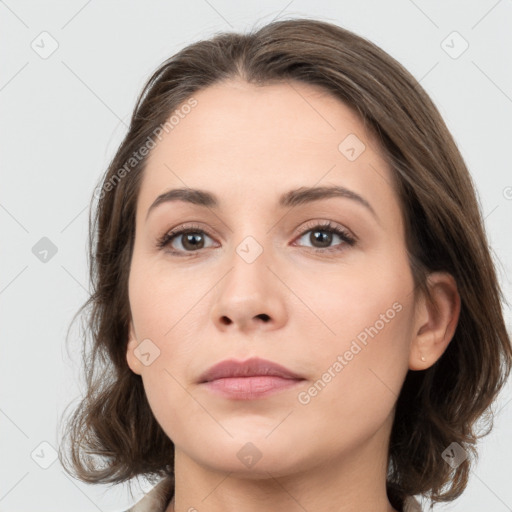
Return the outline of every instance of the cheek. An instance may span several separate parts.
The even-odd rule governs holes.
[[[155,335],[154,339],[160,350],[159,355],[150,365],[145,367],[141,374],[146,396],[155,418],[169,438],[173,441],[189,431],[191,424],[204,422],[204,413],[190,394],[193,390],[188,379],[187,371],[193,361],[193,356],[187,343],[186,337],[182,336],[184,332],[176,328],[176,332],[171,331],[167,336],[163,336],[158,339]]]
[[[323,446],[335,447],[352,446],[374,435],[383,425],[392,412],[408,369],[408,313],[404,307],[383,328],[379,322],[376,329],[360,330],[365,336],[348,336],[331,342],[322,355],[311,356],[320,370],[307,388],[297,398],[301,405],[295,417],[300,418],[311,432],[317,433],[321,432]],[[358,331],[354,325],[352,332]]]
[[[151,410],[155,419],[165,433],[167,437],[174,442],[182,431],[187,432],[187,427],[190,428],[190,421],[195,421],[194,414],[198,414],[187,399],[183,390],[169,374],[153,370],[143,374],[142,378],[145,392]]]
[[[317,380],[311,390],[304,395],[304,402],[310,400],[312,404],[316,401],[320,409],[332,411],[333,422],[337,417],[350,418],[362,418],[361,413],[371,403],[371,413],[376,418],[388,415],[397,398],[408,367],[409,347],[412,331],[413,308],[412,279],[407,264],[403,261],[388,259],[387,266],[377,263],[364,265],[360,272],[352,267],[350,272],[329,275],[323,293],[313,293],[309,284],[300,290],[305,296],[309,293],[311,308],[323,322],[310,314],[303,322],[303,331],[311,340],[315,330],[318,342],[312,346],[304,343],[309,360],[314,361]],[[316,286],[323,283],[317,280]]]
[[[198,300],[205,294],[206,282],[205,278],[200,279],[188,272],[177,271],[160,256],[153,260],[149,258],[145,259],[134,254],[129,282],[129,298],[132,315],[140,338],[146,337],[159,339],[163,342],[171,336],[174,330],[179,329],[181,318],[186,318]]]
[[[302,277],[296,280],[297,284],[294,288],[302,302],[292,303],[290,313],[303,327],[310,326],[310,332],[316,327],[317,337],[321,337],[324,346],[331,346],[341,350],[350,348],[350,342],[356,338],[362,344],[375,339],[374,345],[382,345],[399,340],[395,336],[403,330],[402,319],[411,315],[408,306],[412,298],[412,278],[406,265],[388,258],[387,267],[366,257],[364,262],[352,267],[342,267],[336,272],[314,274],[306,280]],[[393,330],[396,335],[389,335]],[[309,307],[305,311],[304,304]]]
[[[158,263],[152,266],[149,261],[140,262],[134,257],[129,283],[129,297],[132,316],[139,342],[148,339],[154,344],[157,355],[149,365],[143,367],[141,374],[145,392],[150,406],[156,419],[169,438],[174,439],[182,432],[187,432],[190,427],[190,421],[201,420],[199,409],[190,397],[186,372],[190,365],[198,340],[194,333],[194,318],[201,305],[197,303],[205,293],[205,277],[195,286],[188,277],[174,271],[172,275]]]

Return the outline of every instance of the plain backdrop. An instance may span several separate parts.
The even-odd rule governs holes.
[[[1,160],[0,217],[2,237],[0,284],[1,339],[0,380],[0,512],[120,511],[132,504],[127,485],[115,487],[88,485],[67,476],[52,451],[59,445],[58,421],[66,405],[80,398],[80,340],[74,328],[68,355],[64,339],[73,315],[88,296],[87,238],[89,202],[95,186],[124,135],[137,95],[147,78],[162,61],[186,45],[220,31],[242,31],[271,22],[273,18],[312,17],[335,23],[370,39],[402,63],[419,81],[434,100],[457,142],[476,184],[505,299],[511,301],[511,259],[512,178],[510,158],[512,127],[512,0],[448,1],[329,1],[273,0],[236,2],[225,0],[158,1],[39,1],[0,0],[0,48]],[[435,510],[469,512],[503,512],[512,510],[512,391],[509,383],[496,405],[497,414],[493,432],[479,443],[480,461],[473,469],[467,491],[454,503],[435,506]],[[148,483],[132,486],[137,499],[149,488]],[[509,307],[504,311],[509,329],[512,322]]]

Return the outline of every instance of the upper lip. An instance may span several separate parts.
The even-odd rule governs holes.
[[[199,377],[199,383],[202,383],[222,378],[261,376],[276,376],[289,379],[303,379],[303,377],[297,374],[277,363],[256,357],[257,358],[251,358],[245,361],[239,361],[232,359],[222,361],[211,367]]]

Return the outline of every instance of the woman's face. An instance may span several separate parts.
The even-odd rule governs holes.
[[[126,358],[132,370],[141,376],[152,411],[178,452],[205,467],[268,476],[290,474],[385,445],[389,437],[395,403],[409,366],[409,355],[414,326],[413,281],[406,254],[403,222],[389,169],[359,118],[341,102],[313,86],[296,83],[259,87],[240,82],[230,82],[209,87],[194,95],[197,104],[165,133],[149,156],[137,204],[136,233],[129,282],[129,295],[133,324]],[[271,393],[249,396],[222,394],[197,380],[208,368],[225,359],[244,360],[257,357],[276,362],[303,378]],[[157,197],[172,189],[198,189],[216,198],[216,205],[178,200],[164,201],[149,211]],[[156,244],[166,233],[183,227],[196,234],[174,236],[162,249]],[[342,187],[351,193],[321,193],[334,187]]]

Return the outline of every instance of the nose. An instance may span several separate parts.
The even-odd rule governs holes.
[[[230,270],[216,287],[215,301],[212,310],[213,320],[218,329],[222,331],[232,330],[247,333],[258,330],[268,331],[281,328],[287,321],[288,312],[286,307],[287,301],[287,288],[279,278],[273,264],[269,266],[270,261],[265,250],[253,261],[242,256],[235,250],[229,260]]]

